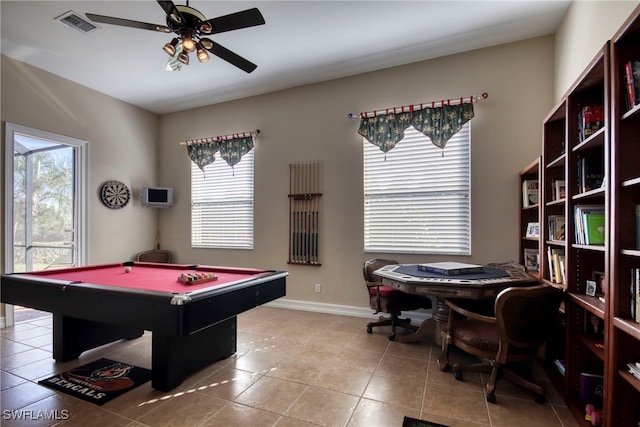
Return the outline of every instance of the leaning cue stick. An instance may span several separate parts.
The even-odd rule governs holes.
[[[319,220],[320,188],[320,184],[319,163],[316,163],[316,192],[318,195],[315,200],[314,207],[314,234],[315,238],[314,245],[315,263],[318,264],[319,262],[319,244],[318,246]]]
[[[312,254],[311,259],[313,264],[317,264],[317,230],[316,215],[317,195],[318,191],[317,184],[317,162],[313,162],[312,167],[312,192],[316,194],[313,197],[311,205],[312,225],[312,245],[311,250]]]
[[[292,262],[293,260],[293,244],[294,240],[293,225],[294,216],[293,211],[293,207],[294,201],[291,195],[293,194],[293,164],[289,164],[290,180],[290,188],[289,195],[290,193],[289,202],[289,231],[290,235],[289,242],[289,261]]]

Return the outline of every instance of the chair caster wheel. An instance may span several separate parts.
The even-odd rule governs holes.
[[[387,338],[391,341],[395,341],[395,339],[396,335],[394,334],[391,335]]]
[[[494,393],[489,393],[491,394],[486,394],[486,401],[490,403],[496,403],[496,397]]]
[[[459,381],[462,381],[463,379],[463,375],[461,371],[456,371],[454,374],[454,378]]]
[[[372,334],[373,330],[371,329],[373,328],[368,326],[367,328],[367,332],[368,334]]]
[[[546,400],[544,395],[537,394],[535,395],[534,396],[534,401],[539,404],[544,404]]]

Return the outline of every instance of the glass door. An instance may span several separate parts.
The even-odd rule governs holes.
[[[34,271],[83,265],[85,260],[84,251],[85,198],[86,142],[15,125],[7,124],[7,136],[6,177],[7,187],[5,204],[6,209],[5,272]],[[5,312],[7,326],[13,324],[13,307],[8,306]]]

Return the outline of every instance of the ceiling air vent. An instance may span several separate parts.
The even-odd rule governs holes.
[[[69,11],[55,18],[59,22],[76,30],[83,33],[87,33],[95,30],[99,28],[99,27],[81,16],[73,11]]]

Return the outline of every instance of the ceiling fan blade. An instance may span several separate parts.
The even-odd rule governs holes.
[[[160,5],[173,22],[177,24],[183,24],[184,19],[181,13],[177,8],[174,3],[170,0],[157,0]]]
[[[250,73],[256,69],[257,65],[240,56],[224,47],[219,44],[215,43],[209,39],[201,39],[203,47],[215,55],[248,73]]]
[[[266,24],[261,12],[256,8],[250,9],[215,18],[213,18],[203,22],[201,26],[201,31],[205,34],[215,34],[233,30]],[[207,31],[207,23],[211,29],[211,31]]]
[[[125,19],[100,15],[90,13],[86,13],[86,16],[92,21],[105,24],[115,25],[128,27],[148,30],[161,32],[166,33],[170,33],[171,31],[167,26],[162,25],[147,23]]]

